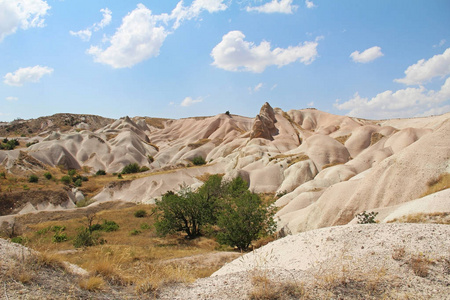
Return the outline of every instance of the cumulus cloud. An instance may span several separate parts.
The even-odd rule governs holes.
[[[381,51],[381,47],[375,46],[365,50],[361,53],[358,51],[354,51],[350,56],[353,60],[354,62],[363,63],[367,63],[372,61],[384,55]]]
[[[38,82],[44,75],[48,75],[52,73],[53,69],[48,67],[44,67],[37,65],[38,66],[24,68],[20,68],[13,73],[7,73],[4,77],[4,83],[8,85],[15,86],[21,86],[28,82]]]
[[[183,0],[178,3],[170,15],[165,13],[158,15],[153,15],[151,11],[142,4],[138,4],[136,8],[123,18],[122,23],[113,36],[107,41],[111,45],[105,49],[99,46],[91,46],[86,52],[94,57],[94,61],[112,66],[114,68],[120,68],[131,67],[149,58],[158,56],[163,43],[168,35],[172,33],[168,28],[169,22],[173,22],[172,30],[177,29],[183,21],[197,18],[204,11],[211,13],[227,9],[227,6],[222,2],[225,0],[194,0],[191,5],[187,7],[183,6]],[[104,11],[104,20],[108,14]]]
[[[112,12],[108,8],[104,8],[99,11],[102,12],[103,16],[102,20],[99,23],[95,23],[91,26],[83,30],[78,31],[74,32],[75,31],[69,31],[70,34],[78,37],[84,41],[89,41],[92,35],[92,31],[98,31],[111,23],[112,17]]]
[[[310,9],[314,8],[315,7],[317,6],[311,1],[306,0],[305,3],[306,7]]]
[[[80,38],[81,40],[85,41],[89,41],[92,35],[92,31],[89,29],[84,29],[86,30],[81,30],[76,32],[72,31],[69,31],[69,32],[72,36],[76,36]]]
[[[199,97],[201,98],[194,99],[190,97],[186,97],[181,103],[181,106],[186,107],[190,106],[194,104],[199,103],[203,101],[203,98]]]
[[[47,11],[51,8],[46,1],[38,0],[17,0],[11,1],[0,0],[0,42],[8,35],[15,33],[19,27],[24,30],[35,27],[43,27],[45,21],[44,17],[47,15]]]
[[[290,46],[286,49],[278,48],[271,50],[271,42],[263,41],[258,45],[244,40],[245,36],[241,31],[231,31],[224,35],[221,42],[213,48],[211,55],[214,60],[213,64],[217,67],[230,71],[249,71],[257,73],[263,72],[265,68],[271,65],[275,65],[281,67],[294,62],[299,61],[307,65],[313,62],[317,56],[317,49],[318,44],[317,40],[313,42],[305,42],[296,46]]]
[[[447,48],[443,54],[436,55],[431,58],[427,60],[423,59],[419,60],[416,64],[410,66],[406,69],[404,78],[393,80],[396,82],[403,83],[407,85],[413,85],[422,84],[429,81],[435,77],[444,77],[450,74],[450,48]]]
[[[209,13],[213,13],[225,10],[227,9],[227,5],[223,3],[223,0],[194,0],[191,5],[187,7],[183,6],[183,1],[178,2],[178,3],[170,15],[162,15],[162,19],[171,20],[175,20],[173,27],[174,29],[178,28],[183,21],[198,18],[200,14],[204,11],[208,11]]]
[[[168,34],[164,27],[156,25],[156,21],[151,11],[142,4],[138,4],[137,8],[124,17],[121,25],[110,40],[111,45],[107,48],[103,49],[97,46],[91,46],[86,52],[93,56],[95,61],[100,63],[107,64],[115,68],[121,68],[130,67],[146,59],[159,55],[160,48]]]
[[[298,7],[299,6],[295,5],[292,4],[293,0],[272,0],[272,1],[260,6],[252,7],[246,7],[247,12],[255,11],[261,13],[277,13],[292,14]]]
[[[5,100],[12,102],[14,101],[18,101],[20,99],[17,97],[8,96],[10,97],[6,97]]]
[[[405,89],[401,89],[394,92],[389,90],[378,94],[371,99],[362,97],[356,92],[353,98],[341,104],[338,99],[334,105],[338,110],[349,110],[348,115],[357,117],[383,119],[404,117],[423,116],[424,112],[432,114],[439,113],[443,113],[448,111],[450,98],[450,78],[447,79],[439,91],[428,90],[422,86],[415,88],[409,87]]]

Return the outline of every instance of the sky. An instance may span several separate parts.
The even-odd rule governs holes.
[[[265,101],[286,111],[311,107],[334,114],[373,119],[381,119],[435,115],[450,112],[450,1],[388,0],[192,0],[179,1],[163,0],[119,1],[95,0],[0,0],[0,120],[28,119],[60,113],[94,114],[114,118],[140,116],[178,118],[215,115],[226,112],[254,118]]]

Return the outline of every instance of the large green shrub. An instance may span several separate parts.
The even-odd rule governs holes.
[[[202,156],[197,156],[192,159],[192,163],[195,165],[202,165],[206,164],[206,162]]]
[[[50,172],[45,172],[43,175],[45,178],[49,180],[52,179],[53,176],[52,175]]]
[[[33,174],[29,176],[28,181],[31,183],[37,183],[39,179],[39,177],[37,175]]]
[[[136,173],[140,172],[140,168],[138,164],[136,163],[131,163],[127,165],[123,168],[123,169],[121,173],[124,174],[129,174]]]

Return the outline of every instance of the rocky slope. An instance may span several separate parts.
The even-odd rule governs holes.
[[[427,189],[430,181],[450,172],[450,114],[424,118],[375,121],[334,115],[313,109],[283,111],[266,103],[255,118],[224,114],[210,117],[174,120],[134,117],[111,120],[93,116],[63,116],[72,127],[61,127],[44,126],[50,119],[41,124],[42,130],[31,130],[35,136],[21,138],[25,141],[40,141],[28,147],[9,151],[0,150],[0,165],[9,172],[32,172],[59,165],[68,169],[89,167],[93,174],[101,168],[109,173],[120,172],[126,164],[135,163],[149,168],[148,176],[117,184],[108,185],[94,198],[99,202],[119,200],[137,202],[151,202],[168,190],[178,189],[181,183],[198,187],[201,183],[200,177],[207,173],[222,173],[227,178],[239,175],[249,182],[251,191],[285,194],[274,204],[280,208],[277,214],[278,226],[292,233],[351,222],[355,214],[365,210],[376,210],[387,216],[404,205],[418,201]],[[209,164],[192,168],[192,159],[201,155]],[[450,202],[434,200],[440,203],[437,210],[450,211]],[[429,204],[423,211],[435,211],[436,206]],[[449,198],[447,193],[435,195],[440,199]]]

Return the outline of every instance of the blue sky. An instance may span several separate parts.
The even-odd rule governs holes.
[[[254,117],[265,101],[284,110],[312,107],[335,114],[376,119],[433,115],[450,111],[450,0],[422,1],[391,1],[249,0],[117,1],[95,0],[0,0],[0,121],[10,121],[16,118],[35,118],[61,112],[91,114],[117,118],[127,115],[175,118],[212,115],[225,112]]]

